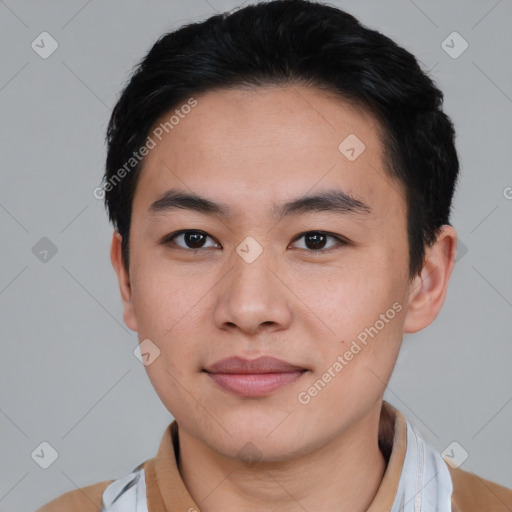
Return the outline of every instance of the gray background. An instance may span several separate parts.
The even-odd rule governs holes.
[[[91,192],[100,183],[105,158],[104,133],[111,108],[130,71],[160,34],[189,21],[197,21],[237,5],[236,1],[19,1],[0,1],[0,83],[2,184],[0,194],[2,257],[0,288],[2,335],[0,423],[0,511],[30,511],[64,491],[121,476],[156,453],[163,431],[172,418],[151,387],[142,364],[133,355],[137,337],[124,326],[118,287],[108,254],[112,230],[101,203]],[[502,484],[512,487],[512,339],[511,199],[512,115],[512,5],[511,1],[376,1],[332,1],[360,18],[362,22],[385,33],[414,53],[445,93],[445,108],[456,126],[462,170],[461,182],[455,199],[453,222],[463,243],[444,308],[433,326],[407,338],[385,397],[399,408],[440,452],[455,440],[470,454],[462,467]],[[58,459],[46,470],[35,463],[30,454],[45,440],[58,451]],[[42,59],[30,46],[42,31],[50,33],[60,46],[48,59]],[[455,60],[440,45],[455,30],[470,44],[467,50]],[[42,263],[31,249],[44,236],[57,247],[57,253]]]

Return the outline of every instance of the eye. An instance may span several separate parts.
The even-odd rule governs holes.
[[[174,233],[165,238],[164,243],[172,243],[183,249],[187,249],[192,251],[199,250],[210,247],[219,247],[221,245],[216,242],[205,232],[197,230],[183,230]],[[205,245],[207,238],[214,242],[209,245]]]
[[[347,245],[348,243],[343,237],[321,231],[310,231],[296,236],[295,241],[303,239],[305,240],[297,247],[301,249],[306,249],[312,252],[323,252],[327,249],[331,249],[340,246]],[[328,243],[329,239],[331,239],[331,243]]]

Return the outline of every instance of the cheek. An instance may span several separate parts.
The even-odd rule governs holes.
[[[303,273],[297,272],[292,281],[294,293],[300,298],[304,308],[304,313],[310,315],[314,313],[319,324],[324,326],[330,333],[328,337],[331,340],[348,340],[355,336],[366,328],[371,326],[397,302],[401,303],[403,299],[402,285],[387,272],[369,262],[366,264],[362,263],[332,267],[326,271]],[[389,313],[394,317],[397,312],[393,310]]]
[[[392,373],[401,344],[401,326],[403,322],[403,309],[396,314],[396,307],[383,311],[390,311],[386,317],[387,323],[378,317],[361,330],[347,329],[347,335],[341,340],[331,344],[323,343],[323,363],[304,385],[298,398],[301,404],[307,403],[311,414],[317,413],[321,417],[324,424],[336,424],[339,420],[340,411],[352,411],[356,416],[366,411],[383,395],[387,383]],[[354,334],[348,334],[349,330]]]
[[[195,411],[197,403],[191,396],[199,396],[194,388],[196,375],[200,368],[200,356],[204,338],[198,335],[198,329],[202,325],[194,314],[197,310],[189,308],[187,298],[167,291],[158,294],[140,290],[138,306],[139,340],[149,339],[155,344],[159,352],[158,357],[149,365],[145,367],[148,376],[156,392],[167,409],[175,416],[182,416],[186,410],[186,414],[200,414],[201,411]]]
[[[149,378],[157,393],[168,408],[179,405],[170,402],[183,393],[179,383],[184,384],[199,369],[202,339],[198,332],[204,323],[197,317],[201,310],[199,300],[203,292],[174,280],[164,280],[156,273],[151,272],[144,280],[140,273],[133,290],[134,310],[137,317],[139,341],[150,339],[158,351],[158,357],[149,365],[145,367]]]
[[[144,266],[135,267],[132,288],[132,298],[134,310],[138,323],[140,336],[160,338],[166,338],[170,335],[183,323],[190,322],[189,317],[195,317],[197,306],[205,292],[206,283],[196,280],[192,277],[183,275],[173,269],[168,265],[164,265],[158,262],[146,262]]]
[[[333,272],[324,281],[312,279],[310,285],[300,284],[298,294],[305,304],[311,304],[313,310],[320,318],[314,322],[328,335],[324,336],[313,333],[315,339],[314,350],[319,352],[322,363],[312,377],[311,382],[315,381],[330,369],[336,376],[319,402],[325,401],[332,408],[340,399],[344,402],[366,395],[374,400],[383,389],[392,372],[401,344],[405,311],[403,285],[402,281],[375,267],[375,271],[369,271],[370,267],[356,269],[355,265],[352,269],[343,268]]]
[[[171,364],[168,362],[176,357],[168,352],[163,352],[159,358],[154,361],[151,365],[145,367],[149,379],[154,389],[161,401],[168,411],[176,417],[183,414],[183,410],[189,413],[194,411],[196,405],[194,401],[188,393],[183,390],[191,388],[186,381],[186,374],[183,373],[183,365],[177,365]]]

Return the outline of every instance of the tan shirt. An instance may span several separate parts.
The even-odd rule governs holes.
[[[156,456],[142,464],[145,476],[148,512],[199,512],[200,508],[191,497],[179,472],[177,461],[179,446],[177,421],[173,421],[166,429],[162,439]],[[391,509],[398,489],[406,451],[406,418],[396,409],[384,401],[379,429],[379,444],[387,461],[387,466],[380,486],[367,512],[386,512]],[[452,480],[453,490],[451,502],[453,512],[512,512],[512,490],[474,475],[461,469],[454,469],[447,465]],[[101,512],[103,493],[113,479],[68,492],[55,499],[35,512]]]

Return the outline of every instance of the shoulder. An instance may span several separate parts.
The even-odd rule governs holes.
[[[452,480],[453,489],[452,502],[453,512],[479,512],[483,510],[490,512],[510,512],[512,509],[512,489],[507,488],[491,481],[482,478],[472,473],[463,470],[459,468],[455,469],[447,464]]]
[[[71,511],[90,512],[99,512],[102,508],[102,496],[104,491],[113,480],[108,480],[85,487],[79,488],[65,493],[49,502],[35,512],[67,512]]]

